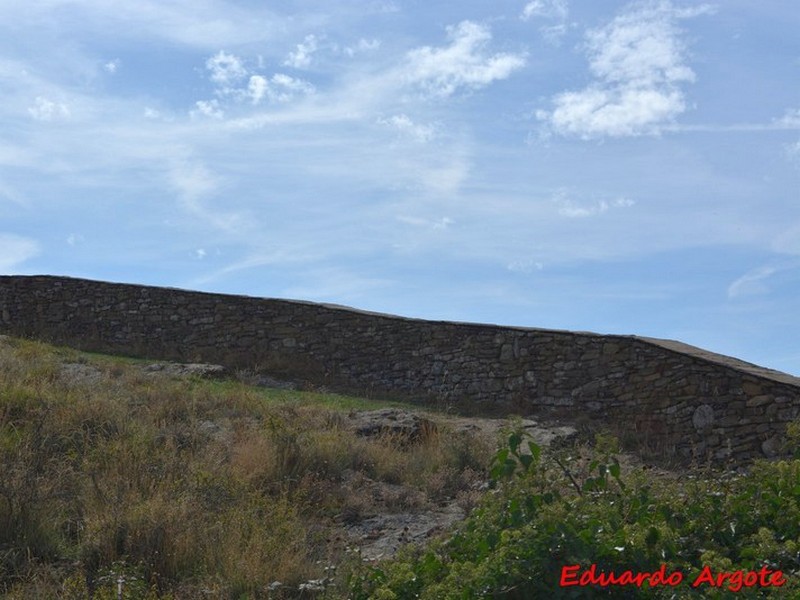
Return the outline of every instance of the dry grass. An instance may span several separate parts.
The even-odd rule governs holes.
[[[323,568],[336,558],[336,552],[326,541],[337,537],[340,524],[380,510],[422,509],[458,497],[468,504],[493,448],[468,436],[444,430],[414,445],[400,444],[398,440],[357,438],[346,426],[346,415],[337,407],[358,404],[358,400],[296,392],[267,392],[240,384],[171,379],[145,374],[135,363],[88,356],[28,341],[0,340],[0,566],[0,593],[10,598],[116,598],[117,580],[124,577],[124,598],[265,598],[273,581],[283,582],[282,593],[291,596],[301,582],[324,576]],[[377,495],[367,491],[375,481],[398,485]]]

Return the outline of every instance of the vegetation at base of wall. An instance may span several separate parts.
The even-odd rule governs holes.
[[[510,434],[507,447],[496,453],[492,471],[497,486],[450,537],[421,550],[409,548],[403,556],[381,565],[365,567],[351,573],[349,597],[358,600],[498,598],[730,598],[800,598],[800,459],[756,463],[745,473],[702,472],[683,477],[636,468],[625,473],[617,459],[615,439],[601,436],[593,449],[573,448],[547,454],[518,433]],[[672,585],[649,579],[641,585],[561,585],[561,577],[573,584],[594,564],[596,573],[656,573],[664,565],[664,574],[680,573],[682,582]],[[760,571],[782,571],[786,582],[783,586],[742,585],[749,580],[738,572]],[[702,568],[708,567],[717,585],[711,585]],[[791,427],[789,434],[800,441],[800,427]],[[717,582],[721,573],[732,573],[732,578]],[[562,568],[579,565],[564,573]]]
[[[681,475],[627,466],[613,438],[599,436],[593,444],[544,451],[518,431],[509,432],[505,446],[493,455],[489,446],[445,430],[415,446],[401,446],[394,439],[359,439],[343,427],[345,409],[374,407],[366,401],[333,395],[256,389],[235,382],[155,377],[143,371],[138,363],[88,355],[18,339],[0,341],[0,593],[5,598],[117,599],[119,589],[124,599],[253,598],[309,597],[366,599],[529,598],[724,598],[800,598],[800,423],[788,427],[795,459],[756,463],[746,472],[685,471]],[[390,501],[397,510],[417,509],[459,496],[474,511],[453,532],[423,548],[408,548],[394,559],[366,565],[352,546],[339,538],[342,523],[370,513],[377,506],[365,483],[378,481],[403,488]],[[563,567],[572,565],[602,573],[682,573],[683,581],[675,586],[559,586]],[[767,569],[783,571],[787,583],[780,587],[744,587],[733,595],[734,578],[718,586],[690,586],[705,566],[715,574]],[[492,487],[478,502],[474,486],[488,476]]]
[[[342,523],[379,510],[419,510],[459,496],[468,505],[493,449],[489,442],[444,429],[411,446],[391,437],[360,438],[344,425],[350,408],[376,407],[364,401],[326,394],[258,389],[237,383],[153,375],[134,362],[102,359],[33,342],[2,338],[0,348],[0,597],[13,598],[115,599],[120,588],[125,599],[164,598],[277,598],[294,595],[309,582],[335,583],[332,568],[357,559],[349,542],[342,538]],[[366,484],[393,484],[396,494],[375,499]]]

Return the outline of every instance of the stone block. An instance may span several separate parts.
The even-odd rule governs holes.
[[[702,404],[695,409],[692,418],[692,424],[696,430],[701,431],[711,427],[715,419],[714,410],[709,404]]]
[[[742,383],[742,390],[746,395],[751,396],[757,396],[761,394],[764,387],[758,383],[750,381],[745,381],[747,382]]]
[[[752,397],[746,401],[746,406],[751,408],[763,406],[772,402],[772,396],[763,394]]]

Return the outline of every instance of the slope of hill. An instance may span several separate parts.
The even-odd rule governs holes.
[[[180,367],[96,355],[0,336],[0,561],[0,591],[13,598],[86,597],[87,591],[108,592],[124,577],[127,598],[148,590],[176,598],[261,596],[272,584],[275,598],[279,582],[288,595],[302,584],[332,575],[326,569],[354,559],[388,556],[403,542],[420,541],[463,517],[479,496],[494,443],[492,435],[442,415],[423,415],[383,403],[325,393],[292,389],[295,385],[238,373],[239,378],[273,386],[258,387],[235,380],[203,378],[217,371],[198,365]]]

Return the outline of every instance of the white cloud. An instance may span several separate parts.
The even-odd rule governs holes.
[[[544,269],[544,263],[530,259],[519,259],[511,262],[506,266],[509,271],[521,273],[530,273],[534,271],[540,271]]]
[[[196,109],[189,112],[192,118],[205,117],[216,119],[222,119],[224,116],[224,112],[220,107],[218,100],[214,99],[207,101],[198,101],[195,103]]]
[[[559,23],[554,25],[541,27],[540,32],[547,42],[556,46],[560,44],[562,38],[566,35],[568,28],[566,23]]]
[[[568,8],[566,0],[534,0],[527,3],[520,16],[521,19],[526,21],[535,17],[564,20],[568,15]]]
[[[13,187],[0,180],[0,200],[7,200],[19,206],[24,207],[29,206],[29,201]],[[2,148],[0,148],[0,164],[4,163],[2,155]]]
[[[247,71],[240,58],[232,54],[228,54],[223,51],[217,53],[206,61],[206,67],[211,73],[210,77],[212,81],[221,87],[223,91],[227,90],[247,76]]]
[[[169,175],[169,179],[172,186],[176,189],[183,200],[192,201],[211,194],[217,190],[219,183],[218,178],[203,165],[186,161],[182,161],[174,164],[170,170]]]
[[[454,223],[453,219],[446,217],[440,219],[432,220],[419,217],[405,216],[398,216],[397,220],[404,223],[417,227],[435,230],[444,230],[449,228]]]
[[[289,53],[283,65],[298,69],[305,69],[309,67],[312,60],[312,56],[318,49],[318,42],[316,36],[312,34],[306,36],[303,42],[297,45],[296,51]]]
[[[0,273],[7,273],[15,268],[22,263],[34,257],[40,253],[40,248],[38,243],[34,240],[16,235],[0,233]]]
[[[368,40],[362,37],[356,46],[351,46],[345,47],[343,51],[347,56],[352,57],[358,54],[377,50],[381,45],[381,41],[377,39]]]
[[[408,65],[406,75],[408,81],[417,85],[430,95],[443,97],[450,96],[461,87],[476,89],[487,86],[494,81],[507,78],[514,71],[524,66],[527,60],[523,54],[500,53],[492,55],[485,54],[485,47],[492,38],[489,28],[471,21],[463,21],[459,25],[447,27],[447,36],[451,43],[447,47],[435,48],[427,46],[415,49],[408,53]]]
[[[791,109],[786,111],[783,117],[775,122],[778,127],[782,129],[795,130],[800,129],[800,109]],[[789,161],[800,167],[800,139],[796,142],[785,145],[787,157]]]
[[[66,241],[69,246],[75,246],[84,242],[85,240],[84,235],[72,233],[67,237]]]
[[[320,267],[306,270],[298,275],[298,279],[301,283],[286,288],[280,293],[283,297],[308,299],[314,301],[343,302],[363,305],[364,301],[378,290],[392,287],[396,282],[390,279],[362,275],[347,267]]]
[[[177,192],[178,198],[183,208],[190,214],[218,230],[236,236],[244,234],[248,229],[248,221],[245,215],[234,211],[228,211],[216,210],[206,205],[206,201],[218,191],[221,185],[221,179],[202,163],[189,160],[177,160],[170,167],[168,173],[168,180],[172,188]]]
[[[558,214],[564,217],[571,218],[584,218],[599,215],[607,212],[613,209],[627,208],[633,206],[636,202],[628,198],[621,197],[610,200],[606,199],[594,200],[590,202],[578,202],[571,198],[568,190],[562,189],[555,194],[552,200],[558,207]]]
[[[467,156],[459,156],[459,149],[451,148],[449,152],[453,152],[453,156],[443,157],[437,161],[429,156],[425,158],[425,163],[417,165],[416,177],[428,191],[443,197],[452,196],[458,193],[471,172],[471,166]]]
[[[290,101],[299,96],[314,94],[315,90],[314,86],[306,81],[280,73],[276,73],[269,79],[259,75],[255,75],[250,78],[248,86],[247,94],[253,104],[258,104],[265,98],[271,102],[276,103],[285,103]]]
[[[676,21],[710,12],[705,5],[694,9],[677,9],[668,1],[652,1],[642,4],[635,4],[602,28],[589,31],[586,36],[586,47],[591,71],[596,80],[581,91],[566,91],[553,99],[555,107],[552,111],[537,111],[537,118],[546,122],[555,132],[587,138],[602,136],[626,136],[657,133],[660,126],[669,123],[687,108],[681,85],[695,80],[695,74],[686,63],[686,50]]]
[[[33,119],[41,121],[53,121],[68,118],[70,115],[70,110],[65,104],[49,100],[40,96],[36,98],[34,106],[28,108],[28,112]]]
[[[248,94],[250,97],[253,104],[258,104],[268,92],[269,83],[265,77],[258,75],[254,75],[250,77],[248,84]]]
[[[121,63],[119,59],[117,59],[107,62],[103,65],[103,69],[107,72],[111,74],[115,74],[118,70]]]
[[[567,22],[569,11],[566,0],[534,0],[525,5],[520,17],[521,20],[528,21],[535,18],[544,20],[550,24],[542,25],[539,30],[546,41],[554,45],[558,45],[568,29]]]
[[[192,286],[202,285],[239,272],[266,267],[291,265],[295,266],[319,261],[325,258],[325,254],[316,248],[309,250],[308,245],[298,245],[296,237],[291,246],[288,242],[281,245],[281,249],[277,250],[255,248],[249,256],[193,280]]]
[[[795,129],[800,128],[800,109],[791,109],[786,111],[784,115],[781,119],[777,120],[777,124],[788,129]]]
[[[196,102],[196,109],[192,111],[192,116],[205,116],[219,119],[224,117],[223,105],[219,99],[224,101],[226,106],[247,100],[255,106],[265,100],[275,103],[285,103],[298,96],[312,94],[315,90],[314,86],[304,80],[281,73],[276,73],[270,78],[263,75],[253,74],[245,67],[244,62],[240,57],[221,51],[206,61],[206,68],[211,72],[210,79],[218,86],[216,90],[217,99]]]
[[[767,293],[769,289],[765,281],[779,270],[776,267],[769,266],[758,268],[750,271],[733,282],[728,287],[727,294],[729,298],[733,298],[751,295],[759,295]]]
[[[286,102],[299,95],[304,95],[314,93],[314,86],[303,80],[279,73],[277,73],[271,78],[269,91],[270,97],[273,101],[280,102]]]
[[[403,136],[418,142],[425,143],[430,141],[436,136],[436,130],[434,126],[417,124],[404,114],[399,114],[386,119],[380,119],[378,122],[393,129]]]
[[[25,25],[33,25],[40,33],[56,15],[64,15],[63,22],[73,31],[90,37],[105,36],[115,40],[146,39],[158,38],[203,49],[265,41],[285,33],[290,26],[270,9],[223,0],[199,0],[189,3],[182,0],[139,0],[135,2],[111,2],[107,0],[38,0],[34,2],[0,2],[0,11],[3,17],[19,6],[12,14]],[[302,16],[298,15],[293,24],[307,28]]]

